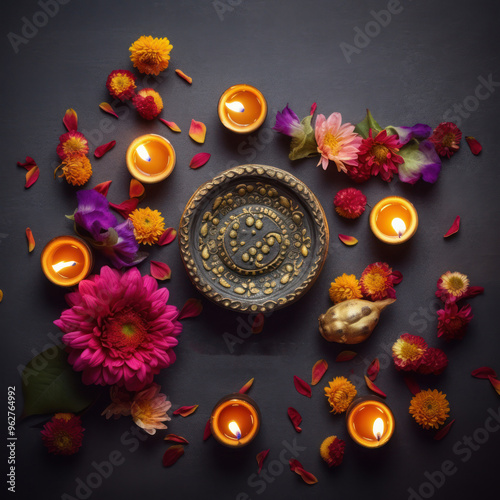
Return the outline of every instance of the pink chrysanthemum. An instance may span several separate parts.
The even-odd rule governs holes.
[[[421,359],[420,364],[418,368],[418,372],[424,374],[433,374],[437,375],[443,372],[448,364],[448,359],[445,353],[441,349],[437,348],[429,347],[424,353]]]
[[[436,297],[440,298],[443,302],[454,302],[464,298],[472,297],[484,292],[484,287],[471,286],[468,277],[461,273],[448,271],[439,277],[437,285]]]
[[[346,218],[353,219],[357,218],[364,212],[367,201],[366,197],[360,190],[353,188],[346,188],[337,192],[334,198],[334,204],[336,212],[340,215]]]
[[[462,137],[462,133],[458,127],[454,123],[448,122],[441,122],[434,130],[429,139],[434,145],[438,156],[450,158],[460,147],[459,145]]]
[[[315,124],[315,136],[319,152],[321,156],[318,166],[321,164],[325,171],[328,166],[330,160],[335,162],[338,171],[348,172],[347,166],[357,166],[358,162],[357,158],[362,139],[358,134],[354,133],[354,126],[349,123],[342,124],[342,118],[340,113],[332,113],[327,119],[321,113],[317,116]]]
[[[79,283],[77,292],[67,294],[66,299],[71,308],[62,312],[60,319],[53,322],[64,332],[63,341],[68,347],[69,353],[68,360],[75,370],[83,372],[82,379],[85,384],[114,385],[122,386],[131,391],[141,390],[153,381],[153,377],[176,360],[172,349],[178,342],[176,337],[182,330],[182,325],[177,320],[179,313],[178,308],[166,304],[170,293],[166,288],[158,289],[157,281],[150,276],[142,276],[137,268],[131,268],[123,274],[106,266],[101,269],[101,273]]]
[[[367,298],[373,300],[380,300],[388,297],[391,298],[395,298],[396,294],[393,286],[402,280],[402,274],[398,271],[393,271],[391,267],[386,263],[382,262],[376,262],[376,263],[369,265],[363,272],[359,281],[363,295]]]
[[[361,144],[358,159],[359,165],[365,165],[371,169],[371,174],[375,176],[378,175],[385,181],[391,181],[394,173],[398,174],[398,164],[404,163],[403,158],[397,154],[402,145],[400,143],[397,135],[387,135],[387,130],[382,130],[374,138],[372,135],[372,129],[369,129],[369,138],[363,139]]]
[[[412,335],[408,333],[404,333],[400,337],[392,346],[392,354],[395,365],[398,370],[409,371],[416,371],[420,365],[427,348],[427,344],[423,338],[419,336]]]
[[[81,156],[87,154],[89,150],[88,142],[84,135],[76,130],[72,130],[60,136],[59,141],[60,141],[56,149],[57,153],[62,160],[64,160],[69,157]]]
[[[133,399],[131,407],[131,414],[135,423],[149,434],[154,435],[157,429],[165,429],[168,427],[161,422],[172,420],[166,413],[171,407],[171,403],[164,394],[160,393],[161,387],[154,382],[151,386],[136,394]]]
[[[48,422],[44,426],[41,432],[43,444],[47,447],[49,452],[56,455],[72,455],[76,453],[82,445],[84,428],[82,427],[80,418],[71,413],[58,413]]]
[[[469,324],[473,317],[471,306],[468,304],[459,309],[455,302],[446,302],[444,309],[437,310],[438,320],[438,337],[442,337],[447,340],[463,338],[468,324]]]

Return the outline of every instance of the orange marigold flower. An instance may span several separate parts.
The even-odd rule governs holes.
[[[444,393],[431,389],[421,391],[414,396],[411,401],[409,412],[413,417],[417,423],[425,429],[435,428],[439,428],[446,420],[450,411],[448,402]]]
[[[369,265],[363,272],[360,279],[360,284],[363,295],[373,300],[380,300],[388,297],[395,298],[395,291],[393,287],[395,283],[392,269],[386,263],[380,262],[376,262],[376,263]]]
[[[109,75],[106,82],[106,86],[111,96],[122,101],[132,98],[134,95],[136,86],[135,82],[136,80],[136,76],[128,70],[114,70]]]
[[[83,433],[85,429],[82,427],[80,418],[71,413],[58,413],[48,422],[44,426],[41,432],[44,445],[47,447],[50,453],[58,455],[71,455],[77,452],[81,446],[83,439]]]
[[[165,228],[164,219],[158,210],[152,210],[148,207],[143,209],[141,208],[134,210],[129,217],[133,224],[134,228],[134,235],[137,241],[140,243],[151,245],[157,242],[159,238],[163,233]]]
[[[58,156],[63,160],[69,156],[73,156],[86,155],[89,150],[88,141],[81,132],[75,131],[70,131],[60,136],[59,140],[60,142],[56,149]]]
[[[152,435],[156,433],[156,429],[167,429],[167,426],[162,422],[172,420],[167,414],[167,412],[171,407],[171,402],[167,400],[166,396],[160,392],[161,387],[154,382],[150,387],[137,393],[132,401],[131,412],[132,417],[135,423],[149,434]]]
[[[329,467],[341,465],[343,459],[345,446],[345,442],[341,439],[334,435],[326,438],[322,443],[320,447],[320,454],[323,459],[328,465]]]
[[[362,298],[361,288],[354,274],[348,275],[345,272],[343,275],[336,278],[334,282],[332,282],[329,291],[330,300],[336,304],[343,301],[351,299],[358,299]]]
[[[170,58],[170,52],[173,47],[167,38],[154,38],[151,36],[142,36],[133,43],[129,49],[131,53],[130,58],[134,65],[141,73],[157,75],[162,71],[168,67]]]
[[[158,92],[150,88],[146,88],[140,90],[136,96],[132,100],[134,105],[141,116],[146,119],[151,120],[157,117],[163,108],[163,102],[161,97]]]
[[[80,186],[85,184],[89,180],[92,175],[92,169],[90,161],[87,156],[81,155],[79,156],[69,156],[65,158],[60,166],[62,166],[62,174],[59,176],[65,178],[67,182],[75,186]]]
[[[331,412],[337,414],[345,412],[356,395],[357,391],[355,387],[347,378],[341,376],[335,378],[329,383],[329,387],[324,387],[325,394],[332,409]]]

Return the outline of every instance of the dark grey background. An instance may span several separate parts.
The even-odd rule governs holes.
[[[145,132],[161,133],[171,140],[179,156],[175,170],[167,181],[149,188],[142,205],[162,210],[168,226],[177,226],[185,203],[200,184],[233,165],[252,162],[273,165],[294,173],[314,190],[326,210],[332,240],[325,268],[311,291],[296,304],[267,318],[263,333],[247,338],[230,352],[222,334],[247,335],[247,319],[204,301],[203,316],[185,322],[175,364],[156,378],[175,406],[199,404],[198,412],[185,419],[173,417],[168,429],[191,440],[184,457],[171,469],[162,468],[163,431],[140,442],[131,440],[132,420],[107,421],[99,415],[108,402],[105,394],[83,418],[86,434],[81,452],[68,459],[49,456],[41,443],[37,417],[17,424],[17,498],[77,498],[77,480],[86,481],[98,463],[117,450],[124,460],[102,484],[86,493],[90,499],[127,498],[248,498],[332,498],[409,499],[409,488],[434,499],[469,498],[494,492],[497,484],[499,432],[482,432],[490,411],[499,413],[500,400],[488,382],[471,378],[470,370],[486,364],[500,371],[498,329],[498,180],[498,139],[499,87],[496,83],[484,100],[472,100],[481,77],[500,82],[498,21],[500,4],[490,1],[402,1],[386,27],[368,25],[369,43],[347,61],[339,44],[354,44],[354,35],[374,19],[372,12],[387,9],[389,1],[255,1],[249,0],[193,1],[67,1],[16,53],[6,35],[20,34],[26,18],[44,24],[38,2],[5,0],[1,14],[2,105],[1,136],[0,287],[6,295],[0,307],[5,401],[8,385],[16,385],[18,412],[23,404],[18,368],[51,343],[58,330],[52,323],[65,307],[64,291],[47,282],[39,267],[40,252],[47,240],[73,230],[65,216],[76,208],[75,188],[53,178],[58,138],[64,131],[61,118],[69,106],[78,111],[79,125],[94,146],[116,139],[118,145],[102,159],[93,161],[94,174],[87,188],[112,178],[109,200],[119,202],[127,197],[130,178],[123,159],[131,139]],[[340,219],[331,203],[337,190],[353,184],[332,166],[324,173],[313,159],[292,163],[287,158],[289,140],[270,131],[276,111],[288,103],[302,118],[315,100],[321,113],[341,112],[345,121],[359,122],[369,107],[380,124],[409,125],[453,120],[455,105],[477,108],[458,117],[464,135],[475,135],[485,147],[480,157],[473,157],[466,144],[444,165],[437,184],[370,181],[361,186],[371,205],[390,193],[410,198],[418,210],[421,225],[408,245],[391,247],[378,242],[370,232],[367,213],[354,223]],[[387,310],[371,339],[355,348],[359,355],[350,363],[336,364],[333,360],[343,347],[326,343],[317,331],[317,317],[330,306],[327,292],[330,282],[342,272],[360,274],[365,266],[381,259],[402,272],[405,280],[397,287],[398,302]],[[98,109],[99,102],[111,101],[104,84],[112,69],[131,68],[128,46],[142,35],[167,36],[174,45],[170,67],[157,78],[139,79],[140,85],[155,86],[164,99],[163,117],[178,123],[183,132],[176,136],[158,121],[144,122],[131,111],[118,122]],[[436,442],[407,414],[411,395],[386,353],[403,331],[423,335],[431,346],[444,347],[451,363],[443,375],[418,378],[422,386],[446,392],[456,424],[444,441]],[[343,416],[332,416],[322,392],[327,380],[339,375],[352,376],[361,395],[369,392],[360,380],[368,363],[377,356],[383,365],[377,383],[386,392],[397,421],[396,435],[383,450],[364,450],[353,443],[347,435]],[[252,376],[256,381],[249,394],[259,403],[263,417],[261,433],[251,445],[238,451],[224,449],[212,439],[202,443],[203,428],[215,401],[238,388]],[[435,281],[447,270],[464,272],[487,292],[471,300],[474,318],[463,341],[447,344],[436,338]],[[262,129],[249,137],[239,137],[223,129],[216,114],[217,98],[229,85],[241,82],[256,85],[268,99],[269,115]],[[151,257],[168,263],[172,267],[171,302],[179,306],[197,293],[187,279],[175,244],[151,250]],[[347,441],[343,466],[330,471],[318,456],[320,441],[333,433]],[[295,441],[300,448],[298,458],[320,481],[309,487],[279,462],[280,452]],[[294,391],[293,374],[309,381],[311,367],[320,357],[329,361],[330,369],[309,400]],[[24,190],[24,170],[15,165],[27,155],[34,157],[41,169],[40,179],[30,190]],[[270,447],[268,482],[255,483],[256,453]],[[192,117],[208,125],[205,145],[196,145],[187,135]],[[438,488],[424,475],[440,469],[446,461],[453,461],[453,473]],[[292,405],[303,415],[303,432],[296,435],[285,412]],[[187,167],[192,155],[202,151],[213,154],[208,164],[195,172]],[[463,218],[460,232],[448,240],[442,237],[458,214]],[[38,245],[29,256],[23,230],[30,225]],[[355,235],[360,243],[351,249],[338,242],[338,233]],[[173,73],[178,67],[194,78],[191,87]],[[473,435],[474,452],[463,439]],[[146,274],[150,267],[146,261],[139,268]]]

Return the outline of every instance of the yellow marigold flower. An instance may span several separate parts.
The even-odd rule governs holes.
[[[90,161],[86,156],[81,155],[77,156],[69,156],[64,159],[61,165],[62,167],[62,173],[60,177],[64,177],[67,182],[75,186],[82,186],[89,180],[92,175],[92,169]]]
[[[134,236],[139,243],[147,244],[151,245],[157,242],[159,238],[164,231],[164,219],[158,210],[152,210],[148,207],[143,209],[141,208],[135,210],[129,215],[134,227]]]
[[[328,399],[329,404],[332,408],[331,412],[337,414],[345,412],[356,395],[357,391],[354,385],[344,377],[340,376],[335,378],[329,383],[329,387],[324,387],[325,395]]]
[[[446,395],[436,390],[429,389],[421,391],[413,397],[409,408],[409,412],[413,417],[417,423],[425,429],[435,428],[439,428],[446,420],[450,411],[449,407],[449,403],[446,398]]]
[[[170,52],[173,47],[167,38],[154,38],[151,36],[142,36],[133,43],[129,49],[131,53],[130,58],[134,65],[141,73],[157,75],[169,66]]]
[[[354,274],[348,275],[345,272],[343,275],[336,278],[334,282],[332,282],[329,291],[330,298],[335,304],[350,299],[358,299],[362,298],[361,288]]]

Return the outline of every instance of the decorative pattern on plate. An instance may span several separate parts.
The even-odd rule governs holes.
[[[305,184],[289,173],[270,166],[258,165],[244,165],[225,171],[200,187],[189,200],[180,221],[179,232],[179,241],[181,253],[187,272],[195,286],[207,297],[223,307],[248,313],[269,311],[287,305],[296,300],[310,288],[320,272],[327,254],[329,237],[327,222],[324,212],[318,200]]]

